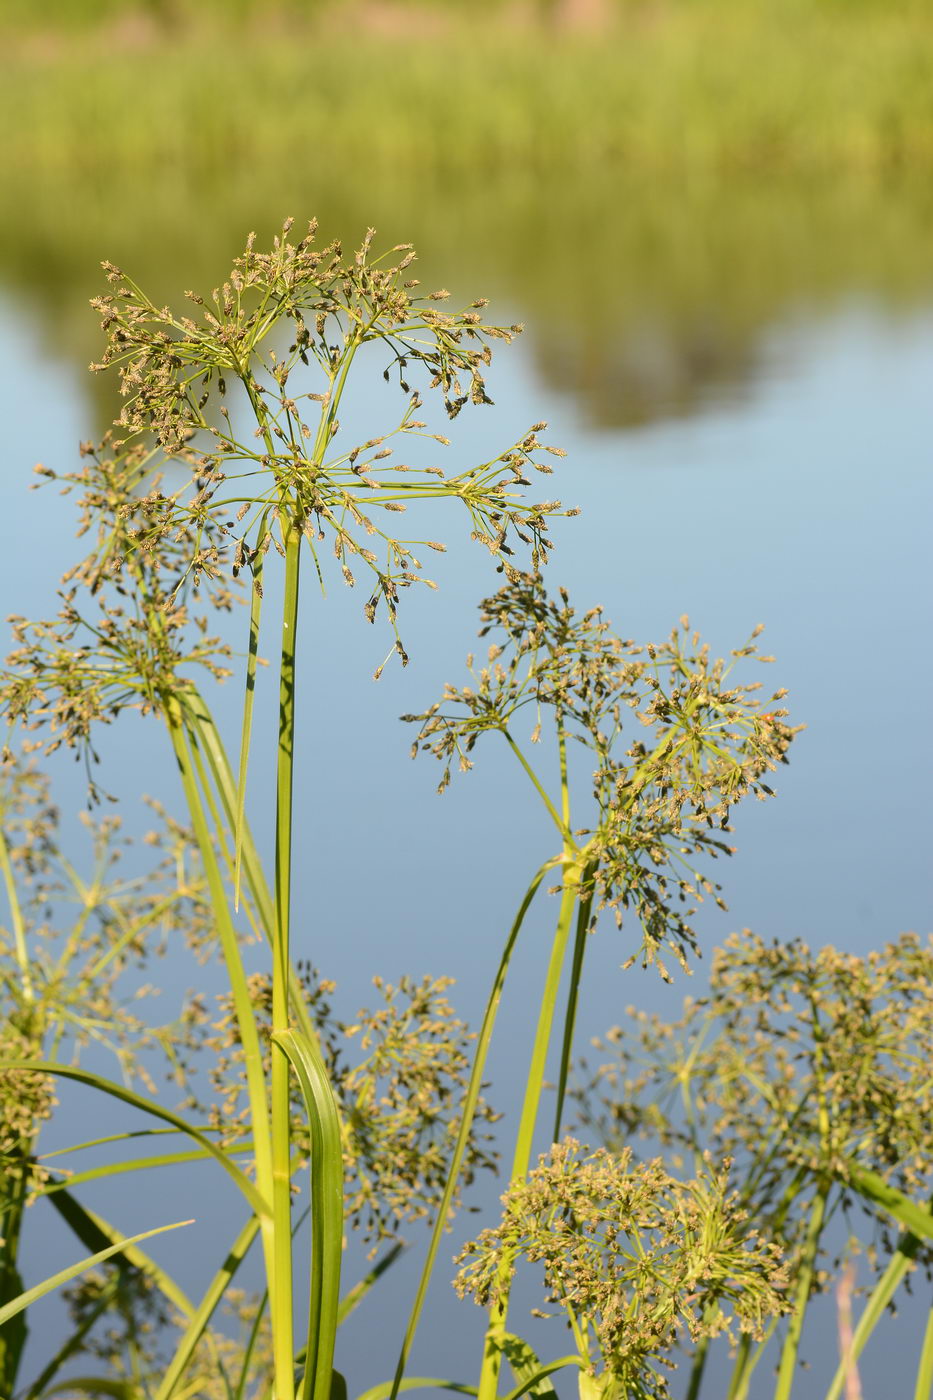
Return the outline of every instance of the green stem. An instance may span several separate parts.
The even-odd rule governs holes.
[[[793,1384],[805,1314],[811,1291],[819,1242],[825,1220],[829,1186],[828,1181],[821,1179],[812,1206],[801,1261],[799,1267],[792,1311],[781,1354],[774,1400],[789,1400]]]
[[[222,875],[217,860],[201,795],[197,785],[177,702],[173,698],[168,705],[169,729],[209,890],[235,1009],[239,1036],[243,1047],[255,1153],[257,1184],[260,1194],[268,1201],[271,1195],[272,1177],[272,1161],[265,1078],[257,1026]],[[262,1226],[262,1236],[267,1272],[271,1283],[274,1259],[272,1220],[265,1216]]]
[[[584,959],[595,891],[593,883],[594,867],[591,863],[585,868],[581,882],[583,893],[578,904],[573,956],[567,998],[555,1113],[554,1141],[560,1140],[565,1099],[573,1048],[576,1017]]]
[[[528,1172],[543,1088],[544,1076],[560,982],[580,887],[580,868],[574,859],[575,852],[565,850],[562,897],[539,1014],[510,1177],[510,1183],[524,1180]],[[478,1395],[479,1400],[495,1400],[501,1366],[502,1344],[506,1329],[511,1278],[511,1261],[503,1258],[497,1282],[497,1301],[490,1310]]]
[[[212,717],[200,694],[192,689],[189,696],[189,713],[210,768],[227,823],[232,829],[237,808],[237,788],[227,754]],[[260,922],[271,947],[274,940],[275,914],[273,902],[248,821],[244,816],[241,835],[242,871],[253,899]],[[319,1039],[309,1012],[301,983],[293,967],[289,970],[291,1011],[303,1033],[311,1040]]]
[[[709,1345],[709,1337],[701,1337],[695,1349],[690,1373],[689,1384],[685,1396],[685,1400],[698,1400],[708,1355]],[[740,1347],[748,1338],[744,1335],[740,1340]]]
[[[914,1395],[914,1400],[930,1400],[933,1395],[933,1308],[928,1315],[924,1336]]]
[[[919,1238],[907,1230],[900,1238],[895,1251],[867,1301],[854,1331],[849,1358],[842,1358],[824,1400],[839,1400],[845,1384],[847,1371],[847,1361],[853,1364],[857,1362],[874,1329],[884,1315],[899,1285],[910,1269],[920,1244]]]
[[[290,1064],[276,1036],[290,1030],[289,1010],[291,863],[293,812],[293,773],[295,722],[295,666],[301,533],[293,522],[287,534],[280,679],[275,851],[275,920],[273,945],[271,1083],[272,1143],[272,1196],[274,1244],[273,1333],[276,1379],[276,1400],[291,1400],[294,1394],[292,1293],[290,1098]]]
[[[743,1334],[738,1343],[736,1357],[728,1390],[726,1400],[743,1400],[747,1393],[748,1385],[753,1366],[750,1362],[752,1341],[749,1334]]]
[[[11,862],[8,845],[5,835],[0,829],[0,865],[8,898],[17,963],[19,965],[24,999],[28,1002],[33,1002],[34,994],[29,964],[25,926]]]
[[[477,1040],[477,1046],[466,1095],[462,1109],[459,1130],[442,1197],[435,1217],[430,1244],[411,1312],[390,1393],[390,1400],[394,1400],[403,1386],[403,1378],[441,1241],[446,1229],[456,1184],[468,1142],[476,1106],[482,1086],[484,1068],[508,969],[516,942],[528,910],[546,873],[553,865],[549,861],[537,872],[524,897],[510,932],[493,985]]]
[[[550,816],[561,834],[566,846],[572,850],[576,849],[575,843],[572,838],[568,824],[561,817],[530,764],[507,729],[502,729],[503,734],[542,800]]]

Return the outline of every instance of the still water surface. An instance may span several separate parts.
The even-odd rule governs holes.
[[[582,610],[600,602],[623,636],[662,637],[685,610],[718,652],[740,644],[759,620],[777,662],[766,678],[789,688],[794,721],[807,723],[774,801],[741,814],[736,859],[721,873],[730,911],[705,910],[700,926],[707,951],[735,927],[866,953],[903,929],[930,929],[928,782],[933,755],[928,700],[933,680],[929,563],[933,497],[929,407],[933,382],[933,305],[892,310],[855,290],[829,311],[785,310],[761,329],[739,373],[717,372],[690,395],[654,389],[640,426],[628,426],[620,371],[618,413],[592,413],[580,374],[547,372],[556,355],[573,355],[532,318],[525,339],[499,355],[489,383],[498,407],[459,419],[454,451],[461,462],[506,443],[541,416],[570,455],[553,480],[565,503],[582,506],[582,517],[558,523],[551,576]],[[458,680],[475,632],[475,603],[498,583],[485,554],[456,542],[437,571],[441,592],[405,599],[411,667],[369,682],[389,643],[362,624],[357,598],[338,591],[323,604],[308,588],[303,602],[316,643],[301,656],[302,740],[297,953],[337,980],[345,1013],[366,1001],[371,975],[452,974],[456,1009],[476,1023],[506,925],[531,873],[551,850],[551,835],[521,783],[492,750],[441,800],[429,759],[410,766],[407,733],[396,716],[431,703],[445,679]],[[39,459],[64,470],[100,422],[83,370],[55,356],[29,306],[9,299],[0,308],[0,384],[6,456],[0,589],[4,613],[44,614],[52,608],[56,578],[74,550],[69,504],[48,491],[28,493],[29,469]],[[114,1187],[86,1196],[131,1233],[190,1212],[199,1218],[184,1244],[157,1242],[192,1291],[206,1281],[239,1219],[207,1167],[194,1191],[154,1176],[145,1189]],[[685,991],[701,992],[704,971],[666,991],[653,974],[617,970],[630,948],[608,927],[594,943],[581,1019],[582,1040],[619,1020],[629,1002],[675,1012]],[[126,805],[128,826],[140,793],[150,793],[181,809],[168,755],[158,729],[130,719],[105,739],[106,777]],[[406,1259],[390,1287],[361,1309],[339,1357],[354,1390],[387,1377],[416,1260]],[[511,1110],[525,1063],[547,922],[540,916],[514,977],[494,1055],[494,1103]],[[413,1368],[415,1373],[471,1376],[480,1315],[445,1295],[442,1283]],[[37,1209],[31,1221],[31,1282],[62,1265],[63,1237]],[[80,772],[65,760],[55,766],[56,794],[75,842],[84,792]],[[167,962],[162,1012],[202,975],[181,954]],[[615,364],[651,368],[663,351],[645,336],[614,347]],[[254,747],[251,791],[260,811],[271,795],[271,757]],[[63,1108],[49,1135],[63,1144],[89,1134],[80,1109]],[[832,1347],[806,1349],[821,1375],[832,1363]],[[234,716],[240,695],[220,693],[217,711]],[[612,394],[611,360],[601,370],[600,395]],[[499,306],[498,319],[522,318],[522,306]],[[441,537],[454,542],[462,527],[452,519]],[[61,1326],[59,1305],[51,1303],[47,1327]],[[870,1392],[874,1364],[869,1353],[862,1377]],[[35,1329],[33,1356],[47,1348]]]

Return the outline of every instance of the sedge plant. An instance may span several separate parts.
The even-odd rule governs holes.
[[[124,1241],[113,1225],[81,1202],[82,1184],[100,1173],[60,1169],[60,1152],[45,1152],[39,1139],[55,1104],[54,1070],[75,1071],[89,1055],[112,1057],[128,1099],[138,1085],[152,1092],[158,1064],[181,1090],[187,1090],[190,1061],[197,1044],[195,1018],[187,1014],[160,1026],[141,1015],[152,986],[139,978],[150,962],[180,935],[198,952],[210,941],[211,931],[203,879],[189,833],[166,817],[147,837],[152,863],[143,871],[125,868],[131,856],[117,816],[85,817],[91,853],[86,863],[68,858],[63,849],[57,809],[51,804],[47,779],[33,767],[15,766],[0,774],[0,865],[9,921],[0,925],[0,1106],[0,1394],[35,1399],[59,1382],[63,1366],[92,1347],[106,1317],[118,1313],[125,1317],[127,1346],[138,1353],[142,1342],[137,1321],[157,1291],[172,1305],[183,1299],[136,1241]],[[48,1356],[38,1375],[20,1389],[26,1328],[25,1303],[43,1295],[44,1284],[23,1293],[20,1269],[27,1204],[40,1199],[53,1208],[81,1247],[111,1269],[63,1343]],[[44,1060],[51,1071],[25,1075],[10,1066],[30,1060]],[[56,1278],[60,1284],[86,1270],[86,1260]]]
[[[446,687],[443,698],[421,714],[404,717],[420,726],[411,752],[427,749],[444,764],[440,790],[447,788],[453,768],[469,771],[479,738],[495,733],[523,771],[554,826],[559,849],[538,869],[521,903],[504,951],[480,1033],[472,1089],[477,1092],[508,966],[529,907],[550,871],[557,873],[559,905],[509,1175],[509,1191],[521,1191],[531,1167],[547,1065],[554,1050],[558,1057],[557,1089],[549,1141],[561,1142],[579,995],[587,943],[600,914],[608,911],[628,942],[625,963],[654,964],[668,978],[667,958],[684,964],[697,943],[691,918],[705,894],[722,903],[720,890],[702,866],[729,853],[730,811],[745,795],[769,796],[768,775],[785,759],[795,731],[788,723],[781,689],[763,703],[758,681],[738,681],[733,674],[738,663],[758,657],[754,637],[726,660],[715,660],[684,617],[666,642],[641,646],[613,634],[599,607],[578,616],[564,591],[551,599],[539,574],[517,575],[481,605],[481,636],[491,638],[480,663],[469,657],[470,684]],[[476,1293],[490,1308],[479,1388],[480,1400],[495,1400],[502,1360],[514,1343],[508,1320],[512,1255],[500,1250],[497,1282]],[[400,1386],[440,1237],[439,1221],[397,1368],[394,1391]],[[561,984],[565,986],[563,1015],[557,1014]]]
[[[828,946],[815,951],[799,941],[769,943],[748,931],[731,937],[715,957],[708,996],[685,1004],[683,1016],[673,1024],[630,1007],[627,1020],[595,1045],[605,1060],[592,1072],[583,1068],[575,1095],[577,1122],[613,1152],[640,1140],[672,1161],[730,1158],[744,1209],[781,1248],[791,1270],[788,1316],[779,1345],[773,1400],[789,1400],[795,1390],[804,1324],[813,1301],[843,1268],[837,1220],[848,1225],[841,1238],[859,1234],[855,1206],[871,1232],[865,1248],[875,1279],[825,1399],[840,1400],[849,1374],[900,1289],[918,1267],[930,1273],[933,1218],[930,1214],[933,1109],[929,1070],[933,1047],[933,943],[906,934],[880,951],[861,957]],[[736,1351],[729,1400],[765,1393],[760,1365],[766,1349],[743,1342]],[[928,1400],[933,1328],[928,1328],[920,1349],[915,1395]],[[694,1352],[688,1389],[690,1400],[705,1394],[706,1342]]]
[[[247,1174],[224,1148],[190,1122],[150,1102],[137,1104],[191,1137],[235,1181],[259,1230],[265,1263],[274,1361],[273,1400],[324,1400],[331,1392],[343,1232],[342,1132],[336,1094],[290,952],[299,585],[308,567],[323,583],[330,555],[347,586],[365,578],[364,617],[386,617],[402,664],[407,660],[396,619],[402,590],[426,579],[420,556],[444,544],[398,537],[394,525],[412,503],[459,502],[473,534],[508,571],[513,550],[527,548],[533,568],[548,556],[548,521],[560,503],[525,501],[531,472],[551,472],[539,423],[495,458],[449,473],[433,463],[419,470],[392,455],[412,437],[427,435],[416,380],[439,393],[452,420],[467,405],[489,402],[484,377],[496,341],[508,342],[519,329],[485,324],[482,300],[451,313],[446,290],[421,295],[408,244],[375,256],[370,231],[358,251],[346,258],[338,244],[318,247],[315,226],[292,242],[289,220],[269,252],[257,252],[252,236],[225,283],[206,298],[189,292],[186,312],[156,306],[127,274],[105,263],[111,290],[97,301],[107,342],[99,369],[117,368],[124,402],[119,419],[100,447],[84,446],[84,469],[60,479],[77,493],[90,551],[65,577],[62,612],[49,624],[14,620],[18,644],[3,692],[7,717],[47,735],[28,744],[68,745],[84,758],[95,789],[95,730],[129,707],[163,719],[175,755],[226,970],[246,1082],[252,1170]],[[265,569],[269,554],[282,559],[274,871],[266,882],[246,817],[246,794]],[[229,610],[238,578],[249,583],[250,619],[238,768],[232,766],[195,677],[230,675],[229,651],[213,634],[199,599],[215,610]],[[307,1342],[299,1347],[294,1332],[292,1179],[295,1163],[291,1108],[297,1084],[310,1131],[312,1241]],[[384,433],[356,442],[340,420],[353,369],[375,354],[400,387],[404,408]],[[269,1031],[267,1047],[241,953],[237,914],[250,919],[269,943]],[[223,1290],[197,1313],[156,1396],[168,1400]],[[48,1061],[22,1059],[14,1067],[52,1073]]]

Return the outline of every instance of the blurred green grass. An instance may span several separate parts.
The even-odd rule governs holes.
[[[603,33],[577,32],[498,5],[304,6],[237,0],[218,19],[218,0],[185,10],[165,3],[131,11],[117,0],[51,0],[9,39],[0,96],[0,171],[8,216],[0,226],[0,279],[42,310],[50,348],[86,360],[96,355],[96,330],[83,301],[99,289],[98,260],[111,256],[169,297],[191,284],[216,282],[251,227],[265,239],[285,214],[320,216],[324,232],[354,239],[371,222],[389,242],[413,239],[427,258],[423,273],[468,294],[505,294],[515,313],[553,330],[535,338],[547,378],[583,396],[601,422],[650,418],[656,393],[686,411],[699,387],[736,376],[753,353],[754,332],[781,310],[858,291],[909,301],[933,287],[929,232],[933,161],[933,6],[862,0],[650,0],[620,3]],[[616,349],[625,336],[661,343],[663,388]]]
[[[0,114],[14,138],[2,144],[4,174],[27,168],[61,180],[170,164],[188,168],[194,178],[217,178],[242,162],[321,163],[335,174],[353,167],[416,179],[428,171],[475,172],[509,167],[545,171],[641,172],[653,176],[728,177],[754,173],[826,178],[848,169],[876,178],[933,162],[933,85],[929,81],[933,8],[858,6],[845,12],[821,0],[741,4],[698,0],[664,9],[648,6],[596,36],[468,18],[454,5],[445,24],[424,34],[415,12],[395,31],[368,30],[332,9],[327,20],[294,28],[212,26],[205,10],[193,29],[96,30],[19,45],[0,90]]]

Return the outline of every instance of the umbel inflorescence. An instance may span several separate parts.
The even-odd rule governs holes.
[[[400,460],[406,444],[425,438],[438,452],[451,444],[418,416],[427,393],[438,392],[451,419],[467,404],[490,403],[484,376],[496,341],[510,342],[522,327],[485,324],[482,299],[452,312],[445,289],[421,295],[410,244],[374,255],[371,229],[357,252],[346,258],[338,242],[317,248],[315,223],[294,243],[288,221],[269,252],[256,251],[252,235],[226,281],[206,297],[189,291],[187,312],[157,306],[122,269],[105,263],[110,290],[97,300],[107,345],[96,370],[117,369],[123,402],[118,421],[99,447],[85,443],[83,469],[69,475],[36,469],[80,494],[81,531],[91,537],[91,550],[64,578],[63,608],[54,622],[15,621],[18,646],[4,698],[9,717],[51,727],[54,742],[89,748],[91,727],[129,705],[160,710],[199,666],[219,678],[229,674],[228,651],[194,609],[199,590],[221,611],[230,607],[235,579],[249,578],[253,603],[251,646],[258,635],[264,561],[271,550],[285,556],[289,540],[303,539],[323,587],[329,553],[347,586],[366,578],[363,612],[370,622],[384,609],[403,663],[408,659],[396,623],[401,590],[418,583],[436,586],[424,573],[424,554],[446,549],[439,539],[404,537],[397,522],[414,503],[460,502],[472,533],[510,577],[514,552],[525,549],[533,569],[545,562],[550,546],[547,522],[561,509],[558,500],[527,501],[524,495],[535,474],[549,475],[561,449],[543,445],[540,421],[495,457],[458,470]],[[344,396],[360,351],[394,383],[404,397],[401,413],[383,430],[358,442],[341,419]]]

